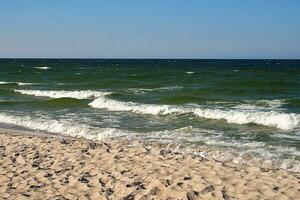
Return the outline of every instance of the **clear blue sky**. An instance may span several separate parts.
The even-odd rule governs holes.
[[[0,57],[53,57],[126,58],[300,58],[300,0],[51,0],[47,1],[41,0],[0,0]]]

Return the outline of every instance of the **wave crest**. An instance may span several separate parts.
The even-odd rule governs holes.
[[[126,135],[130,135],[130,132],[124,130],[120,130],[113,128],[98,128],[94,127],[84,124],[74,123],[66,121],[60,121],[52,119],[48,119],[34,118],[27,116],[17,116],[0,113],[0,122],[3,123],[10,124],[27,128],[33,130],[45,131],[51,133],[55,133],[67,136],[76,137],[82,137],[87,139],[100,140],[111,137],[116,137]]]
[[[27,95],[38,96],[42,97],[59,98],[72,98],[81,99],[98,98],[107,95],[111,94],[110,92],[96,91],[87,90],[83,91],[60,91],[50,90],[46,91],[38,90],[13,90],[16,92]]]
[[[50,67],[45,66],[43,67],[33,67],[36,69],[40,69],[44,70],[51,69]]]
[[[80,99],[86,99],[95,98],[95,100],[88,104],[92,107],[106,109],[112,111],[126,111],[143,114],[161,115],[174,114],[184,114],[191,113],[199,117],[203,118],[219,120],[225,120],[229,123],[240,124],[247,124],[251,123],[278,128],[284,130],[294,129],[300,126],[300,114],[278,112],[274,110],[267,111],[261,110],[233,109],[208,108],[197,106],[177,106],[167,105],[145,104],[130,102],[124,102],[107,98],[107,95],[111,94],[111,92],[95,91],[88,90],[82,91],[52,91],[30,90],[14,90],[17,92],[27,95],[39,96],[55,98],[62,98],[66,97]]]
[[[36,85],[39,83],[31,83],[17,82],[12,82],[0,81],[0,85],[1,85],[16,84],[20,86],[32,85]]]
[[[99,108],[106,109],[113,111],[127,111],[144,114],[165,115],[175,113],[182,114],[191,113],[199,117],[203,118],[220,120],[222,119],[227,121],[228,123],[243,124],[253,123],[261,125],[275,127],[283,130],[287,130],[295,128],[299,126],[300,122],[300,117],[298,114],[290,113],[282,113],[275,111],[261,111],[225,110],[209,108],[193,107],[189,106],[189,107],[165,105],[161,105],[141,104],[130,102],[123,102],[106,98],[104,97],[99,97],[89,104],[91,106],[95,108]]]

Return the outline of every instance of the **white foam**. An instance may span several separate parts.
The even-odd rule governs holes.
[[[137,135],[137,133],[113,128],[103,128],[95,127],[85,124],[72,122],[72,120],[68,121],[65,119],[57,120],[41,115],[35,117],[15,115],[4,113],[0,113],[0,123],[4,123],[19,126],[33,130],[50,132],[67,136],[83,138],[95,140],[103,140],[110,138]],[[248,159],[244,160],[243,155],[248,151],[242,151],[240,152],[228,150],[208,149],[205,147],[201,147],[195,154],[211,159],[214,159],[223,162],[229,162],[237,164],[249,164],[253,163],[263,167],[264,165],[269,166],[268,163],[274,163],[274,167],[279,167],[290,171],[299,172],[300,170],[300,164],[298,160],[290,159],[280,159],[264,157],[264,155],[274,155],[266,149],[264,149],[264,144],[259,142],[239,143],[233,143],[233,147],[240,146],[251,150],[259,148],[263,151],[260,158],[256,157],[250,160]],[[171,136],[169,139],[181,137],[185,139],[187,132],[192,132],[194,131],[192,127],[184,127],[178,129],[159,132],[152,132],[147,135],[153,135],[157,134],[160,138],[162,135]],[[294,150],[292,149],[284,149],[284,152]],[[207,130],[199,130],[205,133]],[[188,136],[187,137],[193,137],[193,134]],[[229,143],[224,143],[227,147]]]
[[[41,67],[35,67],[33,68],[45,70],[50,69],[52,68],[45,66]]]
[[[284,104],[283,100],[277,99],[273,100],[260,100],[256,103],[261,103],[265,104],[269,107],[273,109],[279,108],[280,107]]]
[[[20,82],[16,82],[16,84],[18,84],[20,86],[33,85],[37,85],[39,83],[28,83]]]
[[[157,91],[171,90],[175,90],[182,89],[182,87],[178,86],[169,86],[165,87],[151,88],[130,88],[126,89],[126,91],[131,92],[135,94],[150,92]]]
[[[163,115],[175,113],[183,114],[186,113],[192,113],[202,118],[215,119],[219,120],[221,119],[225,120],[229,123],[242,124],[246,124],[251,123],[274,127],[285,130],[292,129],[300,126],[300,117],[298,114],[290,113],[282,113],[274,111],[260,111],[238,110],[225,110],[216,108],[212,108],[190,107],[192,106],[187,107],[179,106],[161,105],[141,104],[130,102],[123,102],[106,98],[104,97],[100,97],[93,101],[89,105],[95,108],[99,108],[106,109],[113,111],[128,111],[137,113],[159,115]]]
[[[31,83],[17,82],[12,82],[0,81],[0,85],[12,84],[16,84],[20,86],[31,85],[35,85],[39,83]]]
[[[155,115],[162,114],[162,115],[181,111],[176,108],[170,108],[170,106],[166,105],[159,105],[141,104],[130,102],[123,102],[106,98],[102,97],[96,99],[92,102],[89,105],[95,108],[100,108],[107,109],[113,111],[127,111],[144,114],[151,114]]]
[[[192,71],[188,71],[184,73],[188,74],[194,74],[194,72]]]
[[[274,127],[284,130],[294,129],[300,125],[300,117],[298,114],[290,113],[282,113],[274,111],[252,111],[232,110],[210,109],[203,109],[195,109],[194,112],[197,116],[205,118],[214,119],[225,119],[228,123],[245,124],[251,123]]]
[[[60,134],[68,136],[77,137],[83,137],[88,139],[101,140],[111,137],[118,137],[123,136],[130,135],[130,132],[116,129],[114,128],[98,128],[94,127],[84,124],[77,123],[73,123],[66,121],[60,121],[52,119],[43,118],[39,117],[40,118],[34,118],[27,116],[16,116],[3,113],[0,113],[0,122],[3,123],[10,124],[23,127],[34,130],[45,131],[47,132]]]
[[[287,134],[275,134],[271,135],[271,137],[284,138],[285,139],[296,140],[300,141],[300,135],[296,135],[295,133],[295,135]]]
[[[246,124],[251,123],[278,128],[284,130],[293,129],[300,126],[300,115],[292,113],[284,113],[276,111],[244,110],[238,110],[234,109],[228,110],[217,108],[205,108],[197,106],[175,106],[167,105],[145,104],[118,101],[104,97],[112,93],[107,92],[86,90],[87,91],[53,91],[31,90],[14,90],[17,92],[28,95],[56,98],[68,97],[80,99],[97,98],[89,104],[89,105],[95,108],[100,108],[112,111],[126,111],[144,114],[161,115],[174,114],[175,113],[181,114],[192,113],[199,117],[203,118],[221,120],[221,119],[225,120],[229,123],[242,124]]]
[[[278,111],[281,110],[281,111],[285,109],[279,108],[285,103],[283,99],[275,99],[273,100],[260,100],[256,101],[250,100],[244,102],[246,103],[240,104],[239,104],[233,107],[233,108],[245,110],[274,110]]]
[[[11,84],[11,82],[1,81],[0,82],[1,85]]]
[[[265,108],[265,107],[253,105],[251,104],[239,104],[241,105],[237,105],[232,108],[243,110],[264,110]]]
[[[205,144],[217,146],[222,146],[229,147],[242,148],[240,147],[247,148],[255,148],[264,147],[265,145],[265,143],[261,142],[244,142],[244,143],[236,141],[225,141],[215,140],[211,138],[208,139],[210,140],[205,141]]]
[[[81,91],[58,91],[52,90],[47,91],[39,90],[13,90],[16,92],[27,95],[38,96],[45,97],[58,98],[62,98],[66,97],[80,99],[96,98],[111,94],[111,93],[108,92],[98,91],[85,90]]]

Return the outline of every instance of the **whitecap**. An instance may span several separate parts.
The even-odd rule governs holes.
[[[18,82],[10,82],[0,81],[0,85],[15,84],[19,85],[19,86],[34,85],[39,84],[37,83],[32,83]]]
[[[158,105],[154,104],[142,104],[130,102],[124,102],[110,99],[103,96],[96,99],[92,102],[89,105],[95,108],[100,108],[109,110],[114,111],[127,111],[144,114],[162,115],[173,114],[175,113],[180,114],[192,113],[199,117],[203,118],[221,120],[221,119],[225,120],[229,123],[241,124],[245,124],[252,123],[266,126],[275,127],[280,129],[287,130],[295,128],[299,126],[300,122],[300,115],[292,113],[284,113],[273,111],[265,111],[233,110],[228,110],[216,108],[204,108],[197,106],[198,107],[184,106]]]
[[[11,83],[13,82],[0,81],[0,85],[12,84]]]
[[[273,100],[260,100],[256,102],[259,104],[264,104],[273,109],[279,108],[280,107],[281,107],[284,103],[285,105],[284,100],[280,99],[275,99]]]
[[[202,118],[221,120],[226,120],[226,122],[236,124],[248,124],[250,123],[279,128],[283,130],[293,129],[300,126],[300,115],[292,113],[284,113],[272,110],[270,111],[248,110],[242,110],[219,108],[207,108],[199,106],[192,106],[190,105],[180,106],[136,103],[132,102],[125,102],[111,99],[106,97],[111,92],[95,91],[88,90],[84,91],[53,91],[31,90],[14,90],[17,92],[27,95],[39,96],[57,98],[67,97],[72,98],[82,99],[97,98],[89,104],[91,107],[105,109],[112,111],[133,112],[143,114],[159,115],[178,114],[185,114],[190,113]]]
[[[51,68],[47,66],[42,66],[44,67],[34,67],[35,69],[39,69],[44,70],[51,69]]]
[[[158,91],[173,90],[178,90],[183,88],[184,87],[176,86],[168,86],[164,87],[150,88],[129,88],[124,91],[135,93],[133,94],[142,94],[148,92]]]
[[[65,91],[61,90],[61,91],[52,90],[47,91],[43,90],[13,90],[16,92],[27,95],[37,96],[55,98],[62,98],[66,97],[79,99],[83,99],[96,98],[111,94],[110,92],[96,91],[89,90],[75,91]]]
[[[0,122],[3,123],[14,125],[26,128],[33,130],[44,131],[51,133],[55,133],[67,136],[78,137],[82,137],[87,139],[100,140],[111,137],[118,137],[131,135],[131,132],[125,130],[121,130],[113,128],[99,128],[90,126],[85,124],[75,123],[64,120],[57,120],[51,119],[44,117],[35,118],[27,116],[18,116],[0,113]]]

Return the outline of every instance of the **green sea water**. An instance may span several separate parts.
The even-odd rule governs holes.
[[[270,162],[277,166],[295,171],[300,171],[300,60],[178,60],[166,59],[162,60],[108,59],[0,59],[0,120],[1,126],[22,128],[100,140],[108,138],[125,138],[141,141],[151,141],[177,144],[187,149],[208,148],[207,156],[211,156],[217,159],[229,159],[235,162],[245,162],[242,158],[246,154],[263,163]]]

